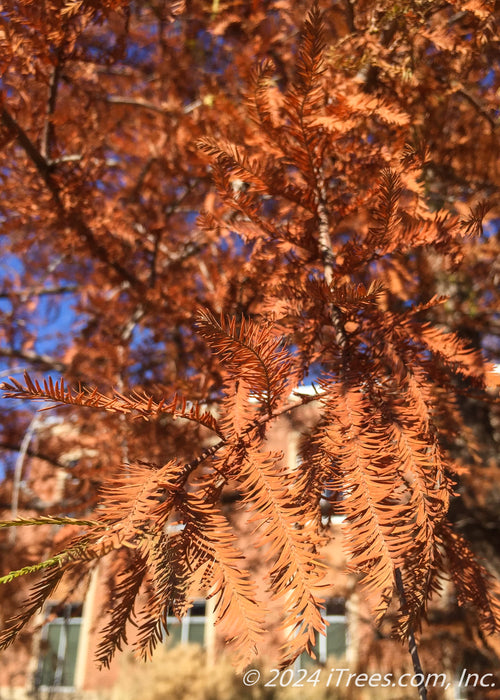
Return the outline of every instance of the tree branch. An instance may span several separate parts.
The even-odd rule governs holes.
[[[463,88],[457,88],[455,92],[463,97],[473,106],[477,113],[489,122],[492,132],[494,132],[498,125],[493,118],[479,102],[476,98]]]
[[[132,287],[144,294],[145,286],[124,267],[118,262],[111,259],[106,248],[98,242],[93,231],[87,224],[76,209],[67,210],[63,203],[60,189],[52,175],[52,167],[36,147],[23,129],[4,106],[1,107],[0,116],[7,128],[16,134],[16,138],[23,149],[36,168],[52,196],[60,218],[64,224],[73,228],[86,243],[90,250],[99,260],[112,269],[124,280],[128,282]]]
[[[165,114],[166,112],[165,108],[163,107],[139,98],[130,98],[118,96],[107,96],[99,98],[110,104],[138,107],[161,114]]]
[[[345,0],[345,12],[346,22],[349,30],[352,35],[357,32],[354,19],[354,4],[352,0]]]
[[[123,96],[97,96],[97,98],[111,104],[130,106],[147,110],[160,114],[167,114],[175,110],[170,110],[165,107],[140,98],[131,98]],[[182,108],[182,113],[187,114],[203,104],[203,100],[197,99]]]
[[[177,484],[178,488],[182,488],[187,481],[189,477],[204,461],[218,452],[223,447],[228,443],[224,438],[204,449],[200,455],[189,462],[185,463],[182,471],[177,479]],[[256,429],[264,425],[269,421],[308,403],[318,399],[320,395],[309,395],[305,396],[301,396],[301,399],[293,404],[285,407],[274,413],[262,415],[245,430],[242,435],[247,435]],[[167,489],[161,489],[157,496],[157,500],[161,503],[169,497],[170,493]]]
[[[22,289],[15,289],[7,291],[0,291],[0,298],[7,299],[11,297],[16,296],[26,299],[36,296],[56,295],[75,292],[79,289],[77,285],[58,285],[60,286],[48,287],[34,287]]]
[[[45,354],[40,354],[26,350],[25,351],[6,348],[0,348],[0,357],[5,357],[19,359],[63,373],[68,369],[67,364],[57,359]]]
[[[284,414],[294,410],[299,407],[318,399],[320,395],[302,395],[300,400],[275,412],[262,415],[245,430],[242,435],[248,435],[257,428],[263,426],[268,422]],[[204,461],[209,457],[213,455],[225,445],[228,443],[224,438],[207,448],[195,459],[185,464],[180,480],[184,483],[192,472]]]
[[[317,213],[319,221],[318,231],[319,239],[319,247],[324,269],[325,279],[329,287],[332,287],[334,280],[334,260],[332,250],[331,238],[329,231],[330,226],[327,205],[327,199],[325,186],[321,171],[316,171],[317,184],[316,188],[317,200]],[[339,346],[344,350],[348,347],[348,339],[342,321],[340,311],[333,303],[330,307],[332,322],[336,332],[336,339]]]
[[[41,156],[50,160],[52,150],[54,143],[54,126],[52,118],[55,111],[60,72],[60,63],[58,55],[52,70],[49,83],[49,92],[47,104],[45,122],[41,142]]]
[[[28,447],[26,450],[25,454],[30,457],[42,460],[56,467],[65,470],[66,466],[59,462],[54,458],[38,450],[34,450]],[[19,452],[22,446],[19,444],[7,441],[4,442],[0,441],[0,450],[5,450],[11,452]]]
[[[427,700],[427,693],[424,676],[420,660],[413,627],[410,624],[408,634],[408,646],[410,655],[412,659],[413,666],[415,673],[419,677],[420,681],[418,686],[419,696],[421,700]],[[395,577],[396,587],[399,596],[402,609],[407,609],[407,601],[402,576],[400,569],[396,567],[395,572]]]
[[[47,161],[31,141],[26,133],[13,117],[10,114],[3,105],[0,111],[1,118],[6,127],[15,135],[19,143],[29,158],[33,163],[56,201],[58,207],[62,207],[58,192],[53,191],[55,186],[51,178],[51,169]]]

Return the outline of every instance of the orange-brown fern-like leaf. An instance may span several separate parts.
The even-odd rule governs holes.
[[[105,482],[102,488],[102,508],[101,520],[111,528],[118,542],[133,544],[136,536],[153,532],[164,524],[176,494],[175,477],[183,474],[183,465],[171,460],[161,468],[150,464],[141,464],[125,465],[119,473]]]
[[[14,642],[20,631],[24,628],[31,618],[43,605],[51,595],[57,585],[66,573],[77,568],[85,573],[90,567],[90,563],[105,556],[115,548],[113,539],[106,531],[106,527],[98,523],[91,527],[89,532],[79,536],[70,542],[69,546],[57,554],[42,562],[33,566],[28,566],[18,571],[12,572],[3,578],[3,583],[20,575],[27,575],[41,570],[45,571],[40,581],[34,585],[21,613],[7,621],[5,628],[0,637],[0,648],[4,648]]]
[[[308,184],[317,184],[318,168],[321,162],[325,140],[325,129],[318,121],[319,112],[324,106],[326,99],[322,83],[322,77],[326,67],[324,59],[325,43],[324,28],[318,7],[315,3],[304,24],[301,45],[297,60],[295,81],[285,97],[285,109],[290,118],[290,123],[287,127],[287,133],[291,137],[287,146],[287,160],[295,165]]]
[[[475,385],[482,388],[484,384],[484,372],[483,368],[484,362],[479,352],[471,348],[461,339],[455,333],[447,332],[428,323],[419,323],[414,321],[403,324],[406,326],[405,331],[415,340],[419,341],[439,359],[449,373],[460,376],[465,377]]]
[[[213,415],[198,404],[191,404],[184,398],[180,398],[176,395],[170,400],[163,398],[157,401],[145,393],[139,392],[126,396],[116,392],[112,398],[100,393],[96,388],[84,388],[80,387],[78,391],[71,390],[62,378],[54,382],[51,377],[44,379],[42,385],[38,381],[32,379],[26,371],[24,375],[25,385],[13,378],[9,378],[11,383],[6,382],[1,385],[6,398],[17,398],[48,402],[52,402],[56,406],[69,405],[95,408],[115,413],[123,414],[134,420],[140,419],[149,420],[157,418],[163,415],[170,415],[174,418],[183,418],[195,422],[208,428],[216,434],[220,431],[216,420]]]
[[[332,488],[343,491],[343,499],[339,505],[340,511],[345,517],[343,526],[347,551],[349,555],[350,569],[362,575],[362,581],[378,622],[385,612],[393,594],[395,569],[403,564],[405,555],[412,543],[414,526],[412,513],[402,496],[404,492],[404,484],[398,476],[391,450],[386,448],[387,442],[383,427],[379,425],[373,410],[363,392],[357,387],[346,387],[343,391],[324,382],[323,386],[328,395],[323,399],[329,422],[324,431],[322,450],[335,461],[337,477],[332,481]]]
[[[452,530],[450,525],[446,524],[442,529],[443,546],[452,580],[456,590],[458,602],[462,606],[473,608],[477,611],[481,628],[489,635],[500,631],[500,587],[484,566],[480,564],[464,538]]]
[[[24,605],[20,613],[8,620],[3,631],[0,635],[0,649],[4,649],[14,642],[17,636],[34,614],[40,610],[46,601],[53,593],[63,577],[65,573],[65,568],[51,568],[33,588],[28,599]]]
[[[237,546],[236,538],[227,520],[215,505],[206,502],[206,495],[194,493],[188,494],[181,508],[184,520],[191,536],[191,547],[197,559],[210,561],[210,580],[208,598],[215,596],[216,600],[215,605],[216,623],[227,642],[231,644],[238,667],[243,668],[257,652],[258,645],[264,634],[265,611],[257,601],[256,590],[248,571],[243,567],[244,556]]]
[[[213,349],[220,357],[222,362],[231,374],[246,381],[253,394],[266,408],[269,413],[286,393],[291,379],[292,365],[290,356],[282,346],[282,338],[273,334],[268,324],[259,324],[242,318],[238,327],[235,319],[227,320],[221,318],[219,322],[208,312],[200,311],[198,315],[198,327],[201,333],[210,343]]]
[[[479,236],[483,234],[483,220],[492,207],[492,203],[484,200],[479,202],[473,207],[471,209],[468,217],[461,222],[461,227],[465,235],[469,237]]]
[[[343,310],[350,312],[356,312],[365,307],[376,305],[378,300],[385,290],[381,282],[375,281],[371,283],[367,290],[363,284],[356,285],[348,284],[339,284],[334,287],[327,284],[325,280],[312,279],[308,281],[306,289],[313,297],[325,302],[328,304],[333,304]]]
[[[203,558],[202,551],[195,554],[191,540],[191,530],[183,523],[180,530],[171,532],[160,531],[154,538],[154,542],[149,546],[147,554],[149,571],[148,582],[145,593],[147,600],[137,612],[137,637],[132,648],[144,660],[149,659],[157,645],[164,641],[165,633],[169,635],[168,616],[175,615],[182,618],[190,606],[195,595],[206,588],[204,575],[209,574],[211,562]]]
[[[267,193],[269,185],[268,185],[270,165],[261,159],[251,158],[243,151],[238,147],[230,143],[205,137],[199,140],[197,144],[199,149],[212,158],[217,160],[219,166],[227,172],[230,172],[232,178],[240,180],[251,185],[253,191]]]
[[[148,571],[150,552],[171,510],[179,485],[175,480],[184,475],[183,466],[172,461],[160,468],[143,464],[126,466],[120,474],[106,482],[102,492],[102,508],[99,513],[99,520],[92,521],[89,531],[75,538],[65,550],[49,559],[44,564],[48,570],[41,582],[35,586],[23,613],[8,623],[3,635],[4,645],[11,643],[33,614],[45,601],[52,591],[50,584],[56,571],[60,575],[57,581],[70,569],[79,565],[84,571],[92,560],[101,559],[114,551],[120,562],[129,550],[137,553],[133,555],[133,565],[118,569],[118,583],[114,583],[115,591],[111,600],[120,600],[115,610],[110,602],[110,618],[103,632],[103,638],[98,650],[98,660],[103,665],[108,665],[116,648],[120,649],[122,643],[126,641],[126,626],[131,617],[135,600],[138,595],[140,584]],[[31,566],[25,572],[30,573]],[[139,587],[134,587],[134,580]]]
[[[438,443],[421,431],[421,422],[409,417],[410,409],[406,411],[408,419],[405,423],[393,422],[388,434],[393,436],[393,441],[396,467],[410,494],[408,502],[408,515],[413,521],[412,539],[404,555],[404,577],[406,593],[406,605],[399,623],[399,633],[405,637],[410,629],[419,626],[430,597],[439,590],[438,576],[444,572],[441,551],[441,528],[447,513],[452,487],[450,480],[446,473],[444,460],[442,460]]]
[[[320,12],[316,2],[307,16],[303,26],[301,41],[301,45],[297,59],[296,71],[297,75],[294,84],[294,91],[308,98],[308,109],[312,112],[317,106],[322,104],[323,95],[319,87],[320,79],[325,70],[324,55],[325,41],[324,28]]]
[[[313,514],[299,501],[300,496],[295,489],[295,475],[289,473],[281,462],[282,455],[262,452],[250,445],[244,458],[233,471],[233,477],[238,479],[246,502],[253,513],[251,521],[258,523],[259,546],[269,550],[268,558],[270,566],[270,585],[275,597],[280,600],[286,611],[282,625],[288,639],[285,648],[285,664],[291,664],[303,650],[311,654],[317,633],[325,633],[325,624],[321,615],[321,605],[323,601],[325,565],[315,552],[315,544],[318,544]]]
[[[102,667],[108,668],[116,650],[121,650],[123,644],[127,644],[127,627],[129,623],[135,624],[134,613],[134,607],[140,590],[148,570],[146,560],[139,552],[124,549],[118,555],[121,566],[115,576],[108,580],[108,596],[103,615],[110,616],[103,629],[100,630],[100,639],[96,652],[96,659]]]
[[[400,176],[396,171],[387,168],[382,171],[380,181],[378,192],[378,203],[372,215],[374,223],[370,229],[366,241],[366,245],[372,249],[378,249],[382,254],[397,247],[398,241],[397,231],[401,219],[398,211],[398,207],[403,188]]]
[[[274,143],[285,145],[284,135],[280,129],[279,114],[283,105],[283,96],[276,84],[274,78],[276,71],[275,65],[269,60],[265,60],[254,68],[251,75],[250,88],[247,95],[246,104],[250,116],[257,126],[264,130]]]
[[[224,389],[225,396],[221,407],[224,415],[220,418],[220,423],[225,433],[227,441],[237,438],[251,427],[252,423],[256,418],[255,402],[252,403],[252,391],[247,381],[241,378],[226,381]]]

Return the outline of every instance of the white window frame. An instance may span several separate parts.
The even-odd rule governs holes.
[[[76,676],[78,661],[78,651],[81,641],[81,632],[83,625],[83,614],[77,617],[73,617],[69,613],[68,615],[56,617],[52,619],[43,626],[41,634],[41,642],[47,641],[51,625],[56,624],[61,624],[61,630],[57,652],[57,664],[54,675],[54,681],[52,685],[40,684],[37,689],[44,691],[66,692],[75,690],[75,684],[69,686],[60,684],[62,677],[67,648],[67,629],[69,626],[80,625],[80,631],[78,641],[77,651],[75,655],[75,666],[73,674],[74,679]],[[43,654],[39,653],[39,659],[36,673],[42,681],[43,666],[46,658]],[[52,608],[57,607],[57,603],[51,602],[48,607],[48,614]],[[64,608],[65,612],[71,610],[71,604],[67,604]]]
[[[346,600],[342,598],[344,605],[344,614],[327,614],[322,616],[325,621],[331,624],[337,623],[343,624],[345,629],[345,644],[346,654],[349,647],[349,632],[348,619],[346,607]],[[327,660],[327,650],[329,626],[328,624],[326,627],[326,635],[318,634],[316,647],[317,647],[318,654],[316,659],[310,658],[310,664],[325,664]],[[297,659],[295,663],[295,671],[305,667],[302,663],[302,653]]]
[[[315,662],[322,664],[326,663],[327,659],[327,647],[329,627],[328,625],[326,628],[326,635],[320,634],[317,645],[319,657]],[[345,613],[344,615],[328,615],[323,618],[330,624],[338,623],[343,624],[345,628],[345,646],[347,651],[348,643],[348,634],[347,617]]]
[[[171,645],[170,649],[181,644],[189,644],[189,631],[191,623],[203,625],[203,647],[207,646],[206,645],[207,613],[207,601],[204,599],[196,599],[185,615],[180,621],[176,619],[175,623],[169,623],[173,626],[180,625],[181,633],[180,640],[177,644]],[[204,606],[204,615],[192,615],[193,606],[201,604],[202,602]],[[165,636],[168,644],[169,637]],[[167,622],[167,627],[169,626]]]

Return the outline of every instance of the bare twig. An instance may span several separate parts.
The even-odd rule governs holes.
[[[126,344],[130,339],[134,330],[138,323],[145,315],[145,311],[142,305],[139,305],[134,311],[130,317],[123,326],[120,335],[121,340],[122,344]]]
[[[418,649],[413,628],[410,624],[408,635],[408,646],[414,669],[416,676],[420,678],[418,688],[420,700],[427,700],[427,690],[425,684],[425,680],[419,656]],[[399,568],[395,568],[395,577],[396,587],[399,596],[402,609],[407,609],[407,601],[401,572]]]
[[[0,371],[0,377],[4,377],[5,376],[9,377],[14,375],[15,374],[24,374],[27,370],[28,369],[24,366],[14,366],[16,367],[9,368],[5,370]]]
[[[327,206],[326,190],[321,171],[316,171],[317,185],[316,189],[317,201],[317,213],[319,221],[318,231],[319,239],[319,248],[323,263],[324,273],[327,284],[331,287],[334,281],[334,260],[329,229],[330,225]],[[345,351],[348,345],[348,339],[342,321],[341,315],[339,309],[332,303],[330,307],[332,322],[336,332],[336,339],[339,346]]]
[[[60,62],[58,56],[56,62],[52,69],[49,84],[49,93],[47,103],[45,122],[41,142],[41,155],[46,159],[50,159],[55,139],[54,132],[54,125],[52,117],[55,111],[60,72]]]
[[[22,299],[28,299],[32,297],[39,296],[55,295],[68,293],[72,293],[78,290],[78,285],[60,285],[52,287],[29,287],[22,289],[14,289],[7,291],[0,291],[0,298],[8,298],[16,296]]]
[[[480,103],[476,98],[463,88],[457,88],[456,93],[463,97],[472,105],[479,115],[489,122],[492,132],[494,132],[498,125],[493,118]]]
[[[104,101],[110,104],[129,106],[140,108],[155,112],[161,114],[167,113],[164,107],[147,101],[140,98],[131,98],[116,96],[106,96],[101,98]]]
[[[123,96],[101,96],[97,95],[96,97],[110,104],[129,106],[146,110],[161,114],[168,114],[176,111],[171,108],[167,109],[165,106],[159,105],[140,98],[131,98]],[[202,100],[197,99],[182,108],[182,113],[187,114],[203,104]]]
[[[0,348],[0,357],[6,357],[20,359],[45,368],[54,370],[58,372],[63,372],[67,371],[67,364],[46,354],[40,354],[27,350],[17,350],[9,348]]]
[[[68,155],[63,155],[57,158],[52,159],[48,159],[48,163],[50,167],[56,166],[64,163],[79,162],[84,158],[81,154],[66,154]]]
[[[345,5],[345,12],[346,22],[349,30],[352,35],[357,32],[354,19],[354,4],[352,0],[346,0]]]
[[[26,456],[42,460],[58,468],[64,469],[66,466],[49,455],[39,450],[28,447],[26,450]],[[21,446],[16,442],[0,441],[0,450],[5,450],[9,452],[20,452]]]

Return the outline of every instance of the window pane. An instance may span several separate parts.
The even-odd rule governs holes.
[[[205,611],[206,605],[205,601],[195,601],[192,606],[192,607],[190,611],[190,617],[199,616],[205,617]]]
[[[65,626],[66,636],[66,646],[63,663],[61,680],[60,684],[63,686],[73,686],[75,673],[78,645],[81,625],[78,622]]]
[[[206,608],[206,600],[196,600],[180,623],[175,617],[169,618],[168,625],[168,630],[169,634],[165,636],[165,642],[168,647],[172,647],[182,643],[187,643],[198,644],[204,647],[205,626],[206,620],[205,616]]]
[[[334,621],[330,620],[327,629],[326,641],[323,636],[316,635],[316,642],[314,648],[316,659],[311,658],[308,654],[304,653],[300,655],[300,668],[306,668],[311,667],[321,663],[325,663],[329,656],[343,657],[346,652],[346,621]]]
[[[313,648],[316,658],[314,659],[306,653],[302,653],[300,656],[300,667],[305,668],[313,666],[319,663],[320,661],[319,643],[318,634],[316,634],[316,640],[315,644]]]
[[[48,624],[47,637],[41,641],[41,658],[40,685],[45,686],[62,686],[73,687],[78,646],[81,624],[77,623],[70,624],[55,621]]]
[[[339,657],[344,656],[346,651],[346,626],[345,622],[330,622],[327,632],[327,656],[331,656],[331,655]]]
[[[53,686],[57,669],[58,657],[58,653],[62,624],[53,622],[48,625],[47,636],[41,643],[42,667],[41,669],[40,680],[41,685]]]
[[[181,625],[176,619],[175,621],[169,622],[167,626],[168,628],[168,635],[165,635],[165,641],[168,646],[175,646],[181,643],[181,634],[182,632]]]
[[[192,620],[190,620],[188,637],[189,643],[196,643],[203,647],[204,644],[204,633],[205,627],[204,622],[195,622]]]
[[[345,615],[345,599],[340,597],[336,597],[326,600],[326,616],[337,615]]]

